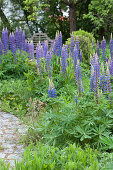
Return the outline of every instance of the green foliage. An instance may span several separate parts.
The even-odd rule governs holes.
[[[25,151],[23,160],[19,163],[16,163],[16,170],[24,169],[22,170],[31,169],[37,169],[44,170],[42,169],[57,170],[61,169],[64,170],[94,170],[98,169],[98,161],[97,157],[98,155],[97,150],[93,150],[88,147],[87,146],[85,150],[83,150],[79,147],[77,147],[73,144],[72,146],[70,143],[69,147],[64,148],[63,150],[59,150],[59,149],[52,146],[44,145],[38,142],[36,146],[35,147],[31,144]]]
[[[1,160],[0,158],[0,169],[3,170],[9,170],[10,163],[9,162],[6,166],[5,164],[5,160]]]
[[[112,131],[113,123],[113,113],[112,108],[113,106],[109,104],[109,102],[104,98],[100,98],[98,106],[94,101],[93,96],[93,95],[86,93],[88,94],[84,94],[81,98],[78,98],[78,102],[77,107],[73,98],[70,99],[62,95],[62,100],[60,96],[60,98],[56,100],[47,102],[48,106],[46,112],[42,113],[40,119],[38,119],[37,123],[32,127],[30,127],[30,129],[29,133],[34,135],[37,136],[36,134],[40,135],[40,140],[41,138],[42,142],[46,142],[50,144],[62,147],[66,146],[70,143],[75,143],[80,144],[83,148],[86,144],[90,144],[93,147],[97,148],[101,150],[104,148],[104,144],[102,144],[101,139],[103,137],[109,137],[109,135],[113,133]]]
[[[4,79],[13,78],[23,77],[24,76],[24,72],[27,72],[28,68],[26,64],[25,66],[25,61],[28,56],[28,54],[24,52],[20,53],[20,51],[17,52],[15,58],[17,59],[15,60],[13,55],[10,50],[7,54],[8,55],[2,55],[1,58],[2,63],[0,65],[0,79]]]
[[[89,10],[88,14],[84,15],[85,18],[89,18],[94,25],[93,32],[94,32],[96,37],[99,37],[99,34],[103,35],[110,36],[110,34],[113,30],[113,28],[112,24],[109,24],[113,22],[113,13],[112,15],[113,7],[113,1],[109,0],[92,0],[90,4],[89,5]]]
[[[83,63],[89,63],[90,54],[91,56],[93,53],[93,48],[92,41],[95,45],[95,37],[94,39],[93,34],[87,32],[82,30],[80,30],[78,31],[73,32],[73,35],[76,41],[77,37],[78,38],[80,45],[80,51],[82,51],[83,57],[82,56],[83,60]],[[66,45],[67,43],[70,47],[70,43],[71,39],[72,38],[67,39]]]
[[[1,102],[0,107],[4,110],[9,112],[13,110],[14,111],[19,112],[20,115],[23,111],[24,114],[26,110],[26,103],[28,102],[30,95],[30,94],[27,90],[25,81],[23,80],[17,80],[11,79],[10,81],[4,80],[1,82],[0,83],[0,88],[1,88],[0,92],[0,96]]]

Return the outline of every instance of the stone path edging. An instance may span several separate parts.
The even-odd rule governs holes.
[[[15,158],[18,161],[20,161],[22,156],[23,151],[24,153],[23,145],[21,144],[19,139],[20,135],[25,135],[25,134],[27,130],[28,129],[26,125],[22,124],[20,120],[12,114],[4,112],[0,112],[0,159],[5,159],[5,161],[6,165],[9,161],[10,163],[10,167],[14,167],[15,165]]]

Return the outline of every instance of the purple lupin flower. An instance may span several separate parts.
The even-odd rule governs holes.
[[[102,57],[104,61],[105,64],[106,60],[106,41],[104,37],[103,38],[103,39],[101,43],[102,55]]]
[[[65,76],[66,74],[66,69],[67,65],[66,58],[67,54],[66,53],[66,46],[64,45],[63,44],[61,56],[61,60],[62,72]]]
[[[77,60],[77,49],[76,44],[73,51],[73,60],[74,58],[73,63],[74,61],[73,65],[74,63],[74,70],[76,70]]]
[[[0,64],[1,62],[1,57],[3,54],[3,44],[0,38]]]
[[[80,97],[81,95],[82,90],[83,92],[82,82],[81,69],[79,62],[79,60],[77,60],[76,71],[76,78],[77,84],[79,95]]]
[[[107,65],[106,75],[108,76],[106,76],[107,82],[107,92],[110,93],[112,92],[111,83],[110,79],[110,75],[109,66]]]
[[[113,59],[110,57],[108,61],[108,63],[110,74],[111,75],[113,76]]]
[[[47,52],[46,59],[46,66],[49,78],[51,75],[51,53],[49,52]]]
[[[94,69],[92,64],[91,67],[91,75],[90,82],[91,92],[94,92]]]
[[[56,98],[57,97],[56,94],[56,90],[53,83],[51,79],[49,79],[49,85],[48,94],[49,98]]]
[[[97,104],[98,102],[98,90],[99,86],[100,72],[100,65],[98,56],[94,54],[91,63],[92,61],[91,72],[91,77],[90,81],[91,91],[93,91],[95,95]]]
[[[62,34],[60,30],[59,37],[59,53],[60,51],[59,56],[61,56],[62,44]]]
[[[100,50],[99,41],[97,39],[97,54],[99,58],[100,56]]]
[[[74,36],[72,32],[71,36],[70,45],[70,54],[73,58],[73,52],[75,44]]]
[[[7,27],[6,29],[2,31],[2,36],[3,48],[4,54],[8,54],[7,53],[9,49],[9,44],[8,40],[9,42],[8,37],[8,32]]]
[[[16,51],[16,46],[14,33],[13,33],[9,35],[9,39],[10,49],[12,52],[15,58]],[[16,60],[17,59],[15,59],[15,60]]]
[[[32,40],[29,44],[29,55],[30,59],[32,59],[33,61],[34,57],[34,45]]]
[[[75,41],[75,42],[77,49],[77,59],[79,59],[79,43],[78,36]]]
[[[61,56],[62,44],[62,36],[61,31],[59,35],[59,33],[56,33],[56,37],[54,42],[53,53],[54,55]]]
[[[111,33],[110,46],[110,50],[111,58],[113,58],[113,44],[112,33]]]
[[[25,42],[25,50],[29,55],[29,42],[28,44],[26,40]]]
[[[42,47],[40,42],[39,42],[36,47],[36,55],[37,65],[37,69],[40,75],[41,71],[41,59],[43,56],[43,47]]]
[[[107,86],[107,81],[106,76],[104,72],[104,66],[102,62],[102,74],[100,76],[100,86],[103,94],[104,93],[106,92],[106,86],[107,88],[106,84]]]
[[[48,50],[48,41],[44,41],[43,48],[44,54],[44,56],[45,58]]]

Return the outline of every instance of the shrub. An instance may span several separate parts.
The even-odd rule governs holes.
[[[80,51],[82,51],[82,59],[84,63],[89,63],[90,53],[92,56],[93,52],[93,46],[92,42],[93,42],[95,46],[95,38],[94,38],[92,33],[89,33],[85,31],[81,30],[73,32],[73,35],[76,41],[77,37],[78,37],[79,42],[80,46]],[[68,44],[70,47],[70,42],[71,38],[68,38],[66,44]]]

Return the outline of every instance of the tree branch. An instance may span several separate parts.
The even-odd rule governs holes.
[[[0,17],[5,27],[7,27],[9,31],[12,31],[9,21],[5,15],[0,5]]]

